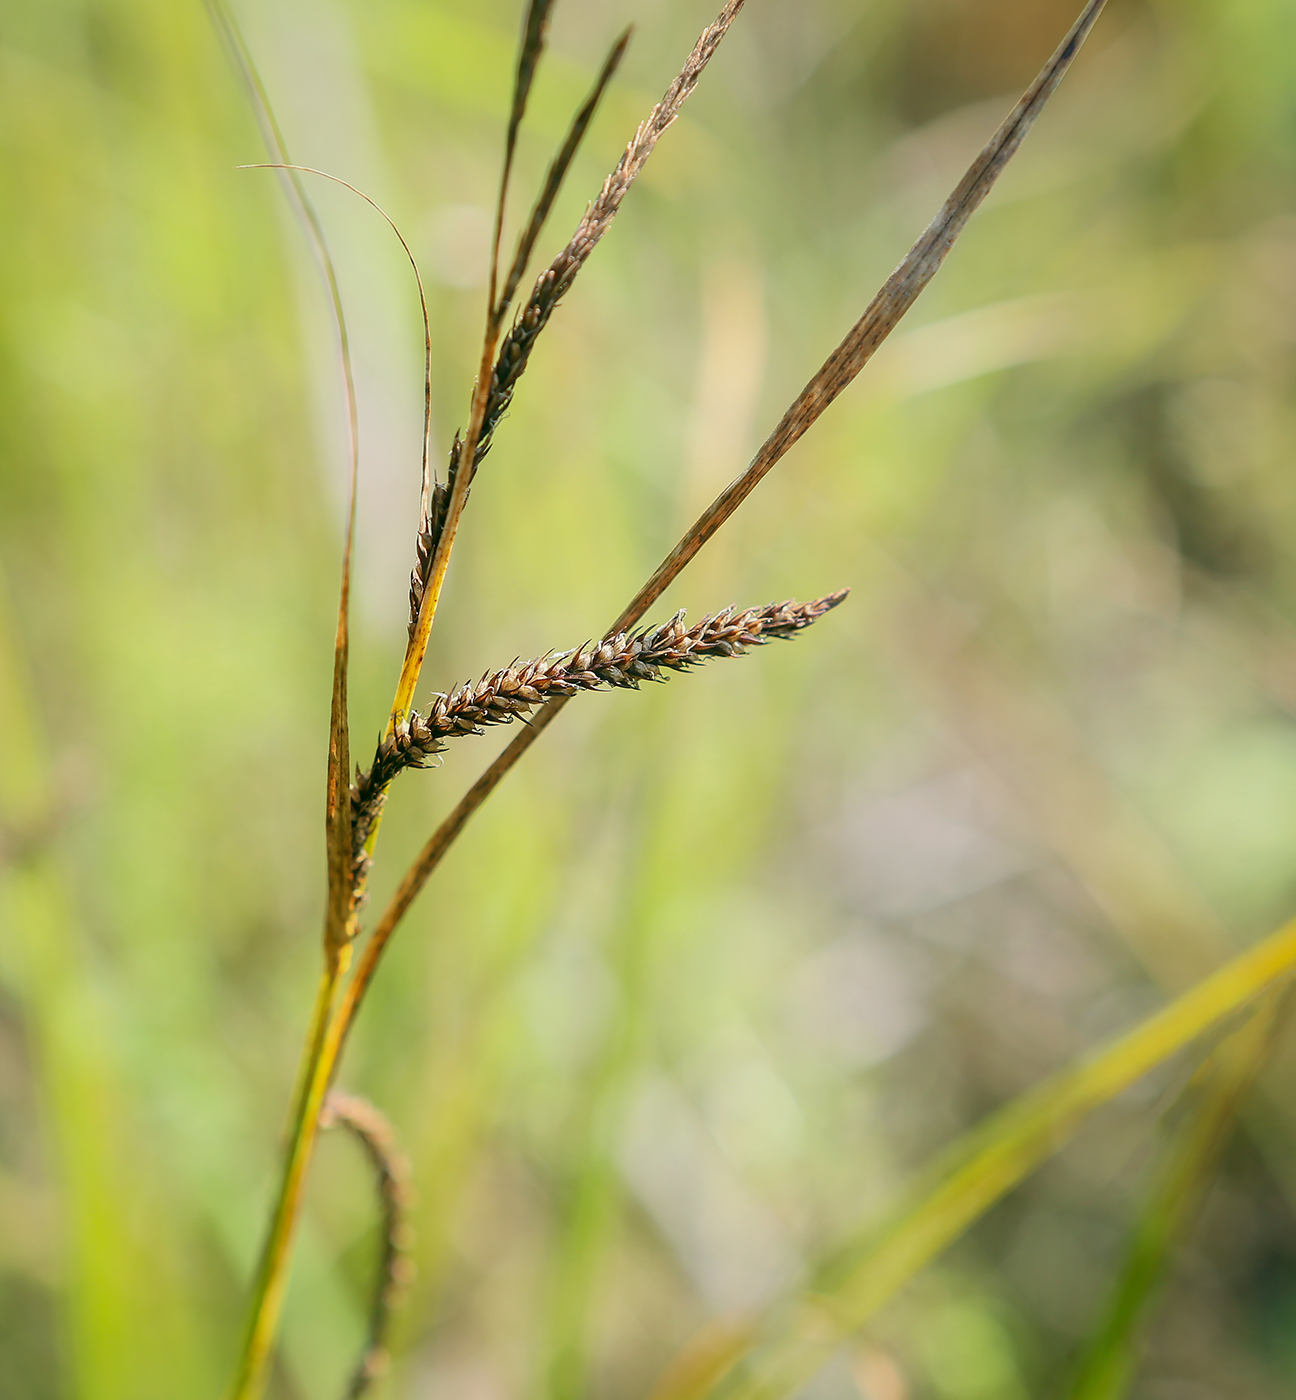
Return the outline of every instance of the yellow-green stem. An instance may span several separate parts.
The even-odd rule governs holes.
[[[258,1271],[240,1363],[230,1400],[260,1400],[286,1289],[294,1237],[310,1161],[319,1129],[319,1116],[356,1003],[345,1003],[336,1017],[333,1006],[351,961],[352,941],[346,942],[323,973],[307,1038],[289,1130],[289,1139],[280,1191]],[[466,491],[466,470],[452,497],[414,635],[407,650],[388,725],[387,733],[408,713],[437,606]],[[485,411],[485,390],[479,382],[464,448],[465,458],[471,461]],[[494,344],[490,326],[483,358],[483,383],[488,372]],[[365,854],[373,852],[381,819],[380,812],[365,843]],[[362,878],[352,890],[353,904],[365,885]],[[354,940],[355,922],[353,914],[349,932]]]
[[[318,1133],[320,1110],[332,1076],[339,1040],[329,1033],[335,999],[350,961],[349,946],[322,973],[299,1072],[279,1193],[258,1269],[238,1372],[231,1393],[231,1400],[258,1400],[264,1390],[268,1365],[288,1280],[293,1239],[299,1216],[308,1167]]]

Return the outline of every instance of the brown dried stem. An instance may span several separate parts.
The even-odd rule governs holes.
[[[345,1400],[358,1400],[388,1368],[387,1342],[392,1318],[413,1275],[407,1215],[410,1199],[410,1168],[407,1160],[397,1145],[395,1133],[388,1119],[369,1101],[334,1089],[329,1092],[320,1116],[321,1128],[340,1126],[355,1136],[373,1167],[382,1223],[382,1241],[364,1351],[349,1381]]]
[[[626,627],[643,614],[768,473],[854,379],[935,275],[974,211],[980,206],[1050,98],[1103,8],[1105,0],[1089,0],[1068,35],[965,174],[935,218],[870,303],[864,313],[782,417],[747,469],[707,508],[629,604],[616,625]]]

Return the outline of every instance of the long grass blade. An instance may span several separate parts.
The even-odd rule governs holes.
[[[333,717],[330,733],[330,760],[336,733],[343,736],[337,767],[330,761],[327,807],[329,834],[329,907],[325,948],[332,959],[338,955],[342,946],[354,937],[354,908],[363,873],[355,863],[350,778],[350,758],[346,747],[346,604],[339,614],[339,640],[335,651]],[[425,390],[422,471],[424,502],[428,499],[430,472],[431,392],[431,350],[430,319],[423,279],[410,245],[391,216],[370,196],[343,178],[312,167],[265,161],[245,167],[284,170],[314,175],[340,185],[363,200],[381,216],[397,238],[413,271],[418,293],[425,336]],[[344,835],[348,843],[342,860],[331,841],[334,830]],[[350,568],[344,569],[344,589],[349,589]],[[338,802],[347,808],[344,816],[336,810]]]
[[[353,556],[358,480],[358,418],[355,383],[346,320],[336,271],[318,215],[308,197],[298,167],[294,166],[265,88],[234,15],[225,0],[206,0],[209,15],[245,88],[265,144],[283,178],[286,195],[303,228],[326,285],[337,337],[345,397],[349,455],[349,501],[343,554],[335,644],[326,785],[326,835],[328,866],[328,896],[324,937],[326,957],[335,961],[347,940],[351,905],[351,850],[349,726],[347,712],[347,673],[349,657],[349,596]]]
[[[359,446],[357,399],[347,326],[336,270],[321,224],[293,162],[255,62],[226,0],[206,0],[209,16],[246,91],[266,147],[279,170],[288,201],[298,218],[325,282],[337,339],[348,431],[349,495],[335,637],[326,782],[326,838],[328,885],[323,943],[325,961],[299,1069],[288,1128],[288,1144],[276,1201],[254,1279],[243,1343],[231,1393],[236,1400],[256,1400],[263,1390],[286,1287],[292,1239],[301,1207],[306,1177],[318,1133],[319,1113],[333,1064],[324,1061],[334,1004],[349,962],[354,931],[349,731],[347,693],[349,657],[349,607],[356,518]]]
[[[702,514],[608,629],[607,637],[634,626],[747,496],[860,370],[931,279],[976,207],[980,204],[1052,94],[1101,11],[1104,0],[1089,0],[1066,38],[955,189],[936,218],[881,289],[854,328],[794,402],[746,471]],[[385,910],[365,950],[342,1009],[352,1016],[376,969],[388,939],[441,860],[479,808],[559,713],[566,701],[556,699],[510,742],[430,837]],[[519,335],[533,315],[542,329],[547,278],[555,301],[560,284],[555,270],[610,221],[630,179],[642,168],[641,136],[653,123],[650,115],[567,248],[541,278],[510,339],[502,348],[495,372],[500,387],[492,396],[481,453],[489,443],[489,431],[508,403],[538,329]],[[682,100],[698,76],[700,57],[708,57],[741,5],[731,2],[701,39],[681,74],[654,113]]]
[[[728,1370],[720,1384],[702,1389],[679,1383],[662,1384],[653,1400],[697,1400],[710,1392],[727,1400],[776,1400],[792,1393],[819,1369],[843,1339],[860,1328],[911,1279],[1007,1193],[1057,1151],[1089,1115],[1190,1043],[1296,972],[1296,918],[1266,940],[1235,959],[1087,1061],[1050,1078],[997,1113],[944,1154],[891,1217],[842,1250],[804,1292],[735,1334],[728,1366],[711,1358],[709,1378]],[[673,1372],[685,1378],[691,1369],[682,1363]]]
[[[1106,0],[1089,0],[1066,37],[966,173],[935,218],[876,295],[857,322],[782,417],[747,469],[707,508],[630,603],[615,626],[630,626],[662,593],[766,475],[854,379],[934,277],[975,210],[980,206],[1052,96],[1100,14]]]
[[[1118,1400],[1125,1395],[1137,1364],[1137,1343],[1177,1243],[1187,1234],[1200,1210],[1217,1163],[1230,1134],[1239,1105],[1271,1052],[1283,999],[1281,991],[1267,994],[1246,1021],[1217,1048],[1187,1091],[1188,1111],[1167,1153],[1146,1206],[1133,1231],[1123,1267],[1101,1321],[1080,1364],[1069,1400]]]

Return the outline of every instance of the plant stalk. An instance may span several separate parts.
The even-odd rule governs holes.
[[[336,1062],[339,1038],[330,1036],[335,1001],[350,961],[350,946],[329,960],[321,976],[304,1050],[288,1132],[289,1144],[273,1216],[256,1275],[247,1329],[230,1400],[258,1400],[265,1388],[268,1364],[287,1287],[293,1238],[300,1213],[307,1172],[319,1130],[320,1113]]]

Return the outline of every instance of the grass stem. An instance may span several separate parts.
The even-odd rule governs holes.
[[[288,1131],[289,1142],[280,1189],[258,1267],[240,1361],[229,1400],[258,1400],[264,1391],[268,1363],[286,1291],[293,1238],[300,1212],[307,1173],[319,1129],[320,1113],[336,1062],[336,1038],[330,1041],[334,1004],[351,958],[349,946],[329,960],[321,976],[307,1036]]]

